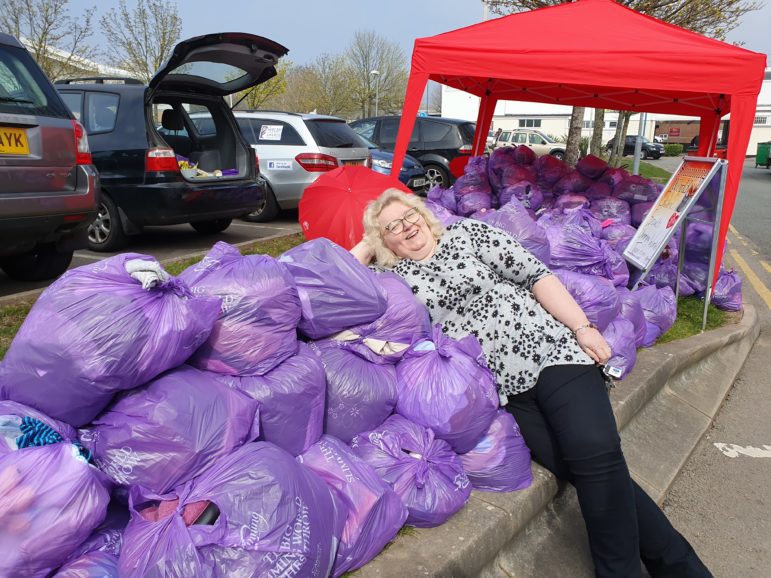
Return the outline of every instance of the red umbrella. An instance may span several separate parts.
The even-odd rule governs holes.
[[[388,188],[397,188],[406,192],[411,192],[408,188],[395,178],[376,172],[366,167],[353,165],[340,167],[322,175],[313,183],[306,188],[300,201],[298,219],[307,240],[324,237],[349,250],[363,238],[363,214],[368,203],[376,198]]]

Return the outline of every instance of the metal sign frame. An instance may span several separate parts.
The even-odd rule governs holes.
[[[668,181],[666,186],[623,253],[623,257],[641,271],[632,288],[636,289],[648,274],[681,223],[682,225],[675,292],[675,298],[679,297],[680,279],[686,247],[687,224],[692,221],[712,224],[712,234],[703,312],[702,331],[706,328],[707,314],[712,292],[713,281],[715,277],[715,264],[719,235],[728,162],[714,157],[696,157],[686,156]],[[697,201],[720,172],[716,198],[711,199],[711,209],[698,206]],[[707,172],[700,177],[693,170],[689,171],[688,163],[708,163],[712,165]]]

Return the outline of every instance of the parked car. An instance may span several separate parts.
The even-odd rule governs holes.
[[[547,135],[539,131],[528,129],[515,129],[513,130],[503,130],[498,136],[495,143],[494,148],[499,148],[505,146],[517,146],[524,145],[531,149],[538,156],[542,156],[548,154],[560,159],[564,159],[566,147],[565,143],[555,141]]]
[[[430,188],[436,185],[447,187],[459,176],[463,173],[463,168],[471,152],[475,128],[475,123],[464,120],[435,117],[420,117],[416,119],[407,152],[417,159],[424,167]],[[393,151],[401,118],[400,116],[381,116],[352,121],[351,126],[358,134],[375,143],[383,150]]]
[[[369,146],[343,120],[332,116],[269,111],[234,111],[240,131],[258,154],[261,174],[267,182],[265,201],[243,218],[251,221],[262,222],[273,220],[280,209],[296,208],[307,186],[316,180],[322,173],[344,165],[371,165]],[[202,120],[195,117],[194,122],[200,124]]]
[[[663,144],[650,141],[647,137],[642,137],[641,152],[641,158],[645,159],[649,158],[658,159],[664,154],[664,148]],[[635,145],[639,135],[627,135],[625,139],[622,156],[634,155]],[[608,141],[605,147],[609,154],[615,144],[615,137]]]
[[[0,34],[0,267],[10,277],[28,282],[53,278],[65,271],[71,262],[74,250],[85,247],[88,226],[96,215],[99,196],[98,173],[92,162],[87,135],[82,125],[78,122],[57,93],[50,81],[18,40],[6,34]]]
[[[418,194],[425,194],[428,189],[428,180],[424,169],[418,160],[409,155],[406,155],[398,176],[399,180],[414,192]],[[393,153],[379,149],[375,143],[367,141],[372,159],[372,169],[383,174],[390,175],[393,164]]]
[[[114,251],[126,244],[128,235],[140,233],[144,226],[189,223],[198,233],[209,234],[224,231],[235,218],[255,210],[264,202],[266,193],[254,151],[241,134],[231,111],[222,97],[261,83],[275,76],[275,63],[287,52],[286,48],[268,39],[244,33],[221,33],[196,37],[179,43],[168,60],[147,85],[133,79],[90,78],[59,81],[55,87],[88,131],[94,162],[101,175],[102,197],[97,218],[89,230],[89,247],[98,251]],[[210,119],[209,131],[201,132],[191,118],[192,114]],[[186,161],[195,168],[181,172],[179,161]]]

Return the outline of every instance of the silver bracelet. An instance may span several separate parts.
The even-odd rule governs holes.
[[[590,322],[589,322],[582,324],[572,330],[573,334],[577,336],[579,332],[585,329],[586,329],[590,328],[599,330],[598,329],[596,325]]]

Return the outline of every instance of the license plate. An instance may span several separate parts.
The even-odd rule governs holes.
[[[0,127],[0,154],[9,155],[29,155],[29,146],[25,129],[12,128],[8,127]]]
[[[355,159],[351,160],[347,159],[342,159],[341,161],[343,165],[364,165],[365,161],[362,159]]]
[[[422,178],[418,178],[413,181],[413,186],[416,187],[420,187],[425,185],[426,183],[426,179]]]

